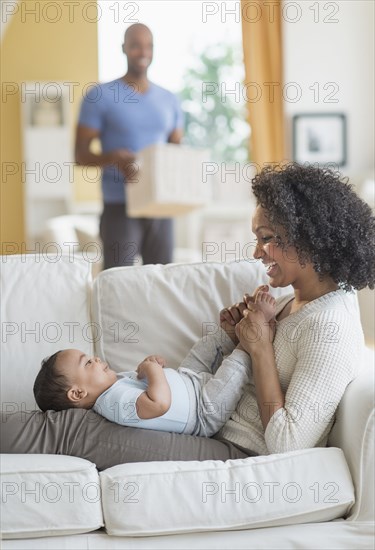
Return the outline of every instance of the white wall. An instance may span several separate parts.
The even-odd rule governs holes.
[[[292,116],[299,113],[310,112],[341,112],[347,115],[347,144],[348,164],[340,170],[357,186],[359,193],[372,204],[370,184],[370,180],[366,189],[362,186],[364,179],[373,177],[374,169],[374,69],[375,65],[374,52],[374,2],[366,0],[336,0],[336,2],[307,0],[296,2],[284,1],[283,33],[284,51],[284,85],[295,81],[303,92],[300,100],[295,103],[285,101],[288,142],[289,147],[288,158],[292,157]],[[366,289],[359,292],[359,298],[362,321],[367,342],[374,345],[375,324],[374,319],[375,298],[374,292]],[[322,88],[329,82],[334,82],[337,87],[337,93],[332,96],[339,101],[333,104],[325,101],[328,93],[334,90],[333,86],[326,90]],[[315,96],[312,90],[308,88],[319,82],[319,97]],[[291,93],[295,90],[291,87],[286,89]],[[323,22],[329,20],[338,22]]]
[[[288,125],[289,151],[288,157],[291,158],[291,123],[292,115],[305,112],[342,112],[347,114],[348,140],[348,164],[342,170],[346,175],[354,177],[358,182],[373,170],[374,160],[374,2],[366,0],[337,0],[333,2],[308,0],[296,2],[283,1],[284,83],[296,82],[303,94],[297,103],[285,101],[285,106]],[[327,94],[334,91],[334,85],[338,93],[333,94],[332,99],[338,99],[337,103],[327,102]],[[308,88],[319,82],[319,97]],[[323,86],[330,82],[336,83],[324,91]],[[293,87],[286,89],[292,97]]]

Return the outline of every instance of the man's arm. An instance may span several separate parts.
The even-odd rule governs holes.
[[[96,166],[103,167],[109,165],[115,165],[126,177],[127,173],[127,170],[134,171],[135,155],[126,149],[119,149],[106,153],[97,154],[90,151],[90,146],[93,140],[100,137],[100,132],[95,129],[80,125],[78,125],[76,133],[75,154],[75,160],[78,165]]]
[[[75,154],[75,160],[78,165],[97,166],[105,166],[111,163],[110,154],[96,154],[91,152],[90,147],[93,140],[97,138],[100,139],[100,133],[98,130],[79,125],[78,125],[76,133]]]

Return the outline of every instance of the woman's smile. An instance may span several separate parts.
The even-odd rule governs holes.
[[[273,262],[269,263],[265,263],[266,271],[266,273],[268,277],[272,277],[277,273],[278,269],[278,265],[276,262]]]

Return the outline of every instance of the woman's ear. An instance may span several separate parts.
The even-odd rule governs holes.
[[[88,395],[88,391],[81,389],[77,387],[72,387],[67,391],[67,395],[68,399],[74,403],[78,403]]]

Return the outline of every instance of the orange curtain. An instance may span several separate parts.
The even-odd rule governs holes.
[[[281,1],[265,2],[257,0],[241,0],[242,28],[245,71],[245,83],[244,94],[247,100],[248,112],[248,120],[251,128],[250,149],[250,159],[261,167],[266,163],[279,162],[284,159],[284,121],[282,95],[282,48],[281,25]]]

